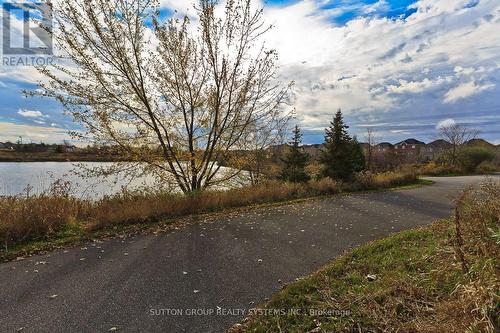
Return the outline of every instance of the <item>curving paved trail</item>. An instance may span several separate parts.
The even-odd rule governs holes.
[[[14,332],[22,328],[22,332],[103,332],[116,330],[126,332],[221,332],[245,317],[245,312],[277,291],[282,285],[319,268],[349,248],[387,235],[394,232],[427,224],[438,218],[450,216],[451,198],[468,185],[479,181],[482,177],[456,177],[452,178],[434,178],[437,184],[416,189],[339,196],[286,206],[256,209],[209,223],[193,224],[166,234],[135,237],[90,244],[86,246],[0,265],[0,332]]]

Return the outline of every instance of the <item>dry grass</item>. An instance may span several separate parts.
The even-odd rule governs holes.
[[[266,310],[311,309],[330,311],[342,311],[348,315],[334,316],[309,315],[308,311],[299,315],[257,315],[248,318],[245,323],[234,327],[231,332],[434,332],[499,332],[500,325],[500,183],[486,182],[478,189],[468,189],[457,204],[458,218],[438,222],[429,227],[405,232],[365,245],[346,254],[312,275],[288,286],[272,298],[265,306]],[[375,280],[366,279],[369,273],[375,275]],[[461,252],[466,263],[464,271],[462,260]]]
[[[297,184],[278,182],[270,182],[254,186],[224,191],[207,191],[185,196],[166,193],[123,192],[111,197],[107,197],[95,202],[76,199],[69,196],[70,184],[58,180],[47,193],[41,195],[0,198],[0,236],[5,244],[13,244],[36,239],[48,239],[62,229],[76,225],[85,232],[89,232],[114,226],[138,223],[148,223],[193,214],[212,212],[228,208],[283,201],[320,195],[328,195],[348,191],[384,188],[415,183],[417,179],[414,173],[386,173],[381,175],[365,174],[359,176],[356,182],[349,184],[327,179],[323,179],[305,184]]]
[[[416,173],[420,175],[435,176],[441,176],[452,175],[463,174],[463,171],[457,168],[448,165],[438,164],[434,162],[431,162],[426,164],[418,166],[413,167]]]
[[[451,176],[456,175],[479,174],[486,174],[494,172],[500,171],[500,163],[493,161],[484,161],[476,167],[471,170],[463,167],[454,167],[449,165],[443,164],[439,164],[434,162],[430,162],[426,164],[409,166],[405,166],[400,169],[404,172],[409,172],[412,170],[419,175],[434,176]]]
[[[12,197],[0,199],[0,234],[7,244],[10,240],[21,241],[31,239],[40,235],[49,235],[54,233],[66,226],[75,223],[77,217],[79,213],[79,204],[76,200],[68,198],[42,195],[26,198]]]
[[[392,172],[378,173],[364,172],[360,173],[356,176],[355,181],[352,185],[354,189],[369,190],[385,188],[395,186],[400,186],[408,184],[414,182],[417,178],[416,172],[409,170],[405,172]]]
[[[104,199],[96,203],[92,210],[91,221],[91,228],[100,228],[115,224],[153,222],[161,219],[215,211],[227,208],[287,200],[304,196],[306,192],[303,186],[296,184],[273,182],[255,186],[225,191],[207,191],[185,196],[165,194],[166,193],[146,194],[123,193],[114,197]]]
[[[47,192],[39,195],[29,195],[29,188],[25,196],[9,197],[0,197],[0,236],[7,248],[7,243],[17,242],[21,242],[41,236],[49,236],[68,226],[73,225],[81,214],[89,211],[89,207],[90,203],[73,198],[69,196],[70,184],[59,180],[53,183]]]

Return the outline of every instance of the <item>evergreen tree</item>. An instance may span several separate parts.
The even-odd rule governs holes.
[[[323,165],[323,176],[335,179],[348,180],[352,179],[354,173],[364,170],[364,159],[361,147],[355,138],[351,138],[346,130],[349,128],[344,122],[341,110],[339,109],[335,116],[330,128],[326,129],[325,141],[324,148],[321,153],[320,160]]]
[[[354,172],[359,172],[365,170],[366,166],[366,160],[362,147],[356,137],[357,136],[354,136],[352,141],[351,142],[351,162],[352,168]]]
[[[310,178],[305,169],[309,160],[309,155],[301,150],[300,145],[302,141],[302,134],[299,127],[295,126],[293,133],[293,138],[291,142],[290,141],[290,146],[283,159],[284,166],[281,172],[280,178],[283,180],[293,182],[307,182]]]

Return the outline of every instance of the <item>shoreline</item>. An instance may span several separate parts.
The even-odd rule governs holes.
[[[0,152],[0,162],[5,163],[35,162],[123,162],[127,161],[126,159],[117,157],[109,156],[102,156],[87,154],[80,154],[64,153],[56,154],[34,153],[7,153],[7,154]]]
[[[279,198],[275,197],[259,200],[259,198],[245,202],[195,209],[186,202],[186,208],[184,212],[178,210],[161,214],[146,214],[147,218],[140,220],[128,217],[128,221],[112,221],[108,223],[98,219],[95,226],[90,225],[91,219],[78,219],[55,232],[50,234],[40,235],[30,240],[17,242],[13,241],[7,249],[0,249],[0,262],[10,261],[20,256],[24,257],[59,248],[66,247],[93,239],[105,239],[139,233],[153,233],[163,229],[167,231],[180,226],[187,220],[202,216],[218,216],[229,213],[269,206],[282,206],[292,203],[314,200],[329,197],[373,192],[403,190],[417,188],[434,184],[434,182],[423,179],[417,179],[403,184],[395,184],[374,189],[343,189],[334,193],[306,193],[301,196],[285,195]],[[110,213],[115,214],[123,213],[124,206],[120,206]],[[112,206],[106,205],[107,211],[112,210]],[[129,201],[125,205],[133,205],[133,202]],[[140,206],[140,202],[135,204]]]

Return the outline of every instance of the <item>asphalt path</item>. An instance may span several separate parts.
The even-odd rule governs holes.
[[[0,265],[0,332],[105,332],[109,331],[130,332],[222,332],[245,317],[250,309],[264,301],[284,285],[321,267],[348,249],[399,231],[425,225],[437,219],[450,216],[453,198],[466,186],[479,182],[483,177],[465,177],[433,178],[435,184],[414,189],[344,195],[287,205],[254,209],[205,221],[199,221],[170,232],[156,235],[143,235],[101,242],[96,241],[83,246],[6,263]]]

